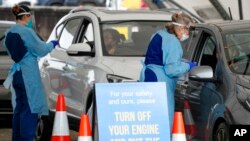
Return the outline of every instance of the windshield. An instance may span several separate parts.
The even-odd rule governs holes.
[[[246,74],[250,75],[250,69],[249,65],[250,57],[250,29],[246,29],[242,30],[239,30],[235,31],[225,34],[225,40],[227,48],[226,49],[226,53],[228,64],[231,70],[236,73],[245,75]]]
[[[151,37],[155,32],[161,28],[163,28],[166,23],[166,21],[159,22],[145,21],[135,21],[131,22],[124,22],[108,23],[104,23],[102,26],[102,43],[103,55],[106,56],[145,56],[149,42]]]

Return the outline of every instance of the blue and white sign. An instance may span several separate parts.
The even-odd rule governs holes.
[[[166,84],[163,82],[148,82],[146,83],[143,82],[139,83],[100,83],[96,84],[96,94],[97,112],[98,118],[99,140],[102,141],[170,141],[170,135],[168,111],[166,88]]]

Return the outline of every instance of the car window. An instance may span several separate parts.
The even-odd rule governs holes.
[[[90,21],[86,19],[84,19],[82,24],[81,27],[80,31],[79,36],[76,42],[79,43],[88,43],[93,49],[94,45],[94,32],[93,23]]]
[[[105,23],[101,26],[102,33],[101,38],[102,36],[102,43],[103,55],[106,56],[145,56],[148,45],[151,38],[154,33],[158,30],[162,28],[164,28],[166,21],[157,22],[147,21],[135,21],[131,22],[123,21],[117,21],[119,22]],[[111,40],[106,40],[109,39]]]
[[[94,33],[93,28],[93,24],[91,23],[87,25],[87,28],[85,34],[85,38],[84,39],[86,40],[83,41],[84,43],[89,42],[93,42],[94,40],[94,38],[93,33],[94,35],[93,31]]]
[[[213,53],[215,49],[216,46],[214,38],[211,36],[207,37],[207,38],[204,45],[203,55],[213,55]]]
[[[65,49],[69,49],[68,48],[73,42],[75,36],[79,28],[79,27],[81,24],[82,19],[80,18],[76,19],[73,19],[68,21],[64,27],[61,34],[59,41],[60,46]]]
[[[210,35],[207,35],[204,41],[203,47],[200,59],[199,60],[199,64],[202,65],[207,65],[212,67],[215,72],[216,63],[217,65],[216,50],[216,42],[214,37]]]
[[[241,30],[230,32],[224,35],[225,39],[226,48],[225,51],[227,57],[228,64],[231,70],[236,73],[243,74],[250,74],[249,62],[250,58],[250,30],[248,29],[243,29],[245,30]]]
[[[199,29],[195,29],[195,30],[190,31],[190,35],[188,39],[182,42],[180,43],[182,43],[183,51],[183,58],[188,60],[191,59],[193,54],[192,53],[194,50],[195,48],[193,47],[197,45],[192,44],[197,40],[200,38],[201,31]]]
[[[60,35],[64,26],[65,26],[65,23],[63,23],[59,25],[56,29],[56,37],[58,38]]]

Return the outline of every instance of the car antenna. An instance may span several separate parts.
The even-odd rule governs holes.
[[[229,6],[228,8],[230,16],[230,20],[233,20],[231,10]]]

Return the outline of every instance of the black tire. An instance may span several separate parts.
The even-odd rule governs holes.
[[[36,133],[36,141],[47,141],[51,140],[51,137],[53,128],[53,124],[51,120],[50,120],[48,116],[41,116],[43,117],[39,119]]]
[[[229,131],[227,125],[223,122],[219,124],[214,133],[213,137],[213,141],[229,141]]]

